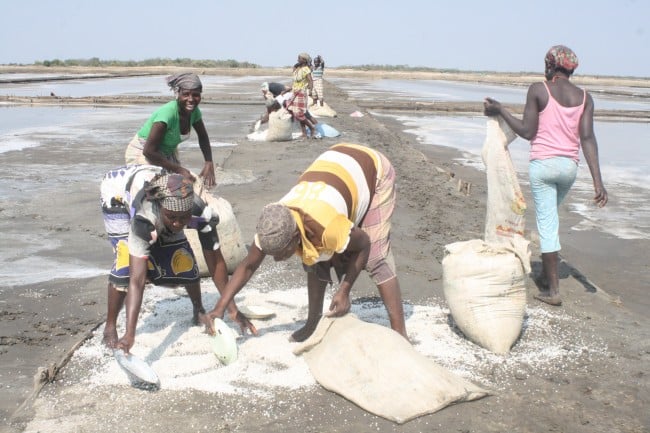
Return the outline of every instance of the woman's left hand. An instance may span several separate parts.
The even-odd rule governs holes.
[[[200,175],[204,182],[205,187],[209,189],[216,185],[216,181],[214,165],[212,161],[206,161]]]

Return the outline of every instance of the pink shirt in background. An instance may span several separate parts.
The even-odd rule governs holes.
[[[577,163],[579,159],[580,138],[579,133],[579,123],[584,110],[586,98],[586,92],[584,92],[583,101],[581,105],[573,107],[565,107],[559,104],[553,97],[550,92],[546,83],[544,83],[549,97],[547,105],[539,114],[538,131],[531,141],[530,160],[541,160],[559,156],[571,158]]]

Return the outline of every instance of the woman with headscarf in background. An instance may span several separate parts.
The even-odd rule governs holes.
[[[599,167],[598,146],[593,127],[594,102],[590,94],[571,83],[569,79],[578,65],[577,55],[570,49],[562,45],[552,46],[545,56],[545,81],[532,84],[529,88],[522,119],[516,118],[496,100],[487,97],[484,103],[485,114],[489,116],[500,115],[516,134],[530,141],[529,175],[531,188],[536,210],[536,221],[539,234],[542,259],[542,275],[537,280],[540,291],[534,298],[551,305],[559,306],[562,302],[559,292],[558,253],[560,249],[558,208],[573,184],[577,174],[580,147],[583,152],[593,180],[595,205],[604,207],[609,199],[603,184]]]
[[[323,77],[324,73],[325,63],[321,56],[317,55],[314,59],[314,66],[312,70],[312,75],[313,85],[312,96],[314,103],[319,105],[322,107],[324,102],[323,87]]]
[[[156,110],[137,133],[127,147],[125,157],[127,165],[136,164],[148,164],[163,167],[169,172],[181,174],[192,181],[196,180],[194,175],[186,168],[182,166],[178,156],[178,147],[180,143],[189,139],[192,127],[196,132],[205,163],[199,175],[207,188],[213,187],[216,183],[214,167],[209,137],[202,119],[202,114],[198,106],[201,102],[202,84],[198,76],[192,73],[182,73],[167,77],[167,84],[174,91],[176,99],[167,103]]]
[[[314,122],[307,116],[308,93],[311,93],[313,86],[310,64],[311,58],[307,53],[302,53],[298,55],[298,62],[294,65],[292,90],[293,96],[288,102],[286,106],[287,110],[291,112],[293,116],[300,124],[303,138],[307,138],[307,132],[306,127],[310,128],[312,137],[316,137],[316,131]]]

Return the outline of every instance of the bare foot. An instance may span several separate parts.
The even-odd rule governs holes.
[[[559,293],[555,293],[551,294],[550,291],[540,291],[538,294],[534,295],[534,298],[540,301],[548,304],[554,306],[562,306],[562,301]]]
[[[319,317],[313,321],[308,320],[306,324],[301,328],[293,333],[291,337],[291,341],[302,342],[311,336],[315,330],[321,317]]]
[[[102,340],[104,345],[111,349],[115,349],[117,347],[118,337],[117,333],[116,328],[111,328],[105,327],[103,335],[103,340]]]

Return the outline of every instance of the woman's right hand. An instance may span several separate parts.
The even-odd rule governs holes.
[[[500,115],[501,113],[501,104],[497,101],[491,98],[487,97],[486,97],[484,101],[484,114],[487,116],[493,116]]]
[[[204,315],[204,320],[200,320],[205,326],[205,332],[213,337],[216,333],[216,330],[214,326],[214,320],[217,318],[221,319],[224,316],[216,313],[214,309]]]
[[[130,349],[131,349],[134,344],[135,340],[134,336],[129,335],[125,334],[122,338],[119,339],[116,345],[116,349],[121,349],[125,354],[129,354]]]

